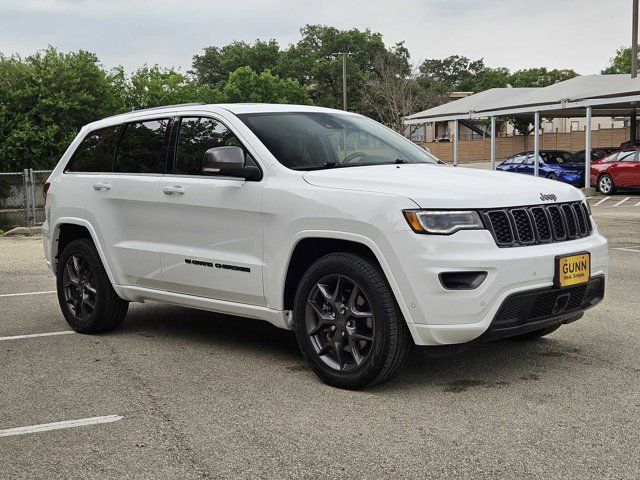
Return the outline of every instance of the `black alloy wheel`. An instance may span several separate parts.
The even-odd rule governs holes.
[[[298,285],[293,309],[296,338],[302,354],[317,375],[326,383],[339,388],[355,389],[382,383],[393,377],[404,366],[413,345],[411,335],[386,278],[374,258],[348,252],[338,252],[325,255],[317,260],[309,267]]]
[[[366,359],[371,352],[374,340],[375,329],[374,316],[369,301],[358,283],[347,275],[331,274],[321,278],[308,295],[305,323],[310,341],[320,359],[330,368],[339,372],[356,370]]]
[[[95,309],[97,292],[96,290],[94,274],[86,258],[79,254],[74,254],[69,257],[64,267],[63,276],[63,285],[65,302],[73,315],[80,320],[85,321],[92,315]]]
[[[113,288],[95,246],[89,238],[81,238],[70,242],[63,250],[59,258],[56,274],[58,299],[63,315],[70,326],[79,333],[99,333],[111,330],[118,326],[124,318],[128,309],[128,302],[120,298]]]

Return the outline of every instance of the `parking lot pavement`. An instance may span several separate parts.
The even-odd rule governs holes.
[[[108,334],[92,336],[74,334],[13,338],[6,337],[68,331],[53,293],[0,297],[0,478],[318,478],[344,476],[367,478],[636,478],[640,469],[640,373],[637,281],[640,276],[640,209],[593,208],[602,232],[609,236],[611,265],[606,300],[577,323],[565,327],[541,341],[530,343],[507,341],[483,344],[457,356],[433,359],[417,348],[402,375],[388,384],[358,393],[326,387],[312,374],[301,359],[292,333],[278,330],[265,323],[153,303],[132,306],[122,328]],[[30,239],[0,239],[0,294],[52,291],[55,283],[45,268],[39,241]],[[80,420],[80,425],[56,424],[54,430],[37,432],[39,425]]]

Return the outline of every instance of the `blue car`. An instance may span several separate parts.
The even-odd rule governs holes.
[[[564,182],[576,186],[584,186],[584,162],[579,162],[572,152],[559,150],[539,150],[539,176]],[[514,155],[508,158],[497,166],[497,170],[534,175],[534,160],[533,151],[526,151]]]

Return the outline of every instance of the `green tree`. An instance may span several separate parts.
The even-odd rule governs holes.
[[[519,70],[511,74],[509,78],[509,84],[513,87],[544,87],[576,77],[578,74],[573,70],[568,69],[558,70],[559,69],[548,70],[544,67],[532,68]]]
[[[609,66],[602,70],[602,74],[631,74],[631,62],[632,56],[631,47],[619,47],[616,52],[616,55],[610,59]]]
[[[126,76],[122,67],[118,67],[110,73],[109,79],[113,87],[114,94],[119,98],[114,99],[114,103],[122,106],[121,110],[127,111],[166,105],[195,102],[216,103],[222,101],[222,97],[219,91],[213,89],[206,85],[201,85],[189,77],[173,69],[163,68],[156,65],[151,67],[145,65],[134,72],[130,77]]]
[[[255,72],[260,73],[267,69],[277,73],[281,53],[279,45],[274,39],[267,41],[256,40],[253,44],[240,41],[235,41],[230,44],[219,48],[214,46],[205,47],[203,55],[194,55],[191,73],[195,75],[198,82],[213,87],[221,87],[228,78],[230,74],[241,67],[248,66]]]
[[[485,70],[484,60],[481,59],[473,61],[463,56],[453,55],[443,59],[427,59],[422,62],[419,67],[423,85],[427,85],[439,90],[448,92],[453,91],[474,91],[476,77]]]
[[[16,55],[8,57],[0,55],[0,170],[8,171],[26,168],[52,168],[82,126],[114,112],[112,87],[104,70],[100,68],[97,57],[93,53],[82,51],[67,53],[58,52],[55,48],[51,47],[24,58]]]
[[[284,79],[272,74],[269,70],[265,70],[260,73],[255,72],[249,66],[239,68],[230,74],[220,94],[223,101],[231,103],[243,102],[266,103],[281,103],[310,104],[311,100],[305,87],[296,80],[288,78]]]

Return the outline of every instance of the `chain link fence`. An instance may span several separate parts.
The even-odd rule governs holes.
[[[43,191],[44,185],[52,170],[40,170],[26,169],[22,172],[0,172],[0,229],[5,230],[18,226],[27,226],[41,224],[44,220],[44,205],[45,201]]]

